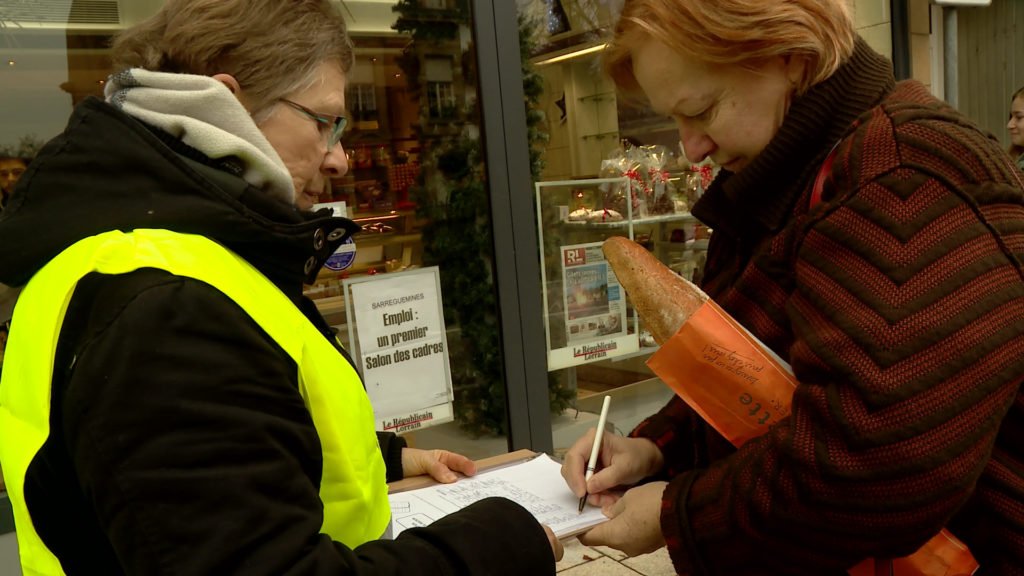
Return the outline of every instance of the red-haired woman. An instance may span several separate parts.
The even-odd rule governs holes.
[[[563,473],[574,492],[610,506],[611,520],[580,539],[640,554],[666,544],[677,571],[688,574],[836,574],[866,558],[907,556],[946,526],[969,545],[986,574],[1024,574],[1024,324],[1024,213],[1020,175],[1010,158],[982,131],[916,81],[895,82],[890,62],[857,37],[845,0],[627,0],[605,58],[605,68],[624,93],[644,99],[652,109],[674,119],[690,162],[710,158],[724,169],[692,210],[713,231],[702,288],[753,334],[791,364],[798,382],[790,417],[736,450],[677,397],[624,438],[606,437],[602,457],[607,466],[585,485],[583,467],[593,439],[584,437],[568,453]],[[616,501],[607,490],[641,483]]]

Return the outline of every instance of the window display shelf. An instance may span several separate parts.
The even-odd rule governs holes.
[[[579,221],[568,220],[561,223],[565,226],[587,228],[601,229],[616,228],[624,228],[630,225],[637,226],[647,224],[656,224],[672,222],[695,222],[698,220],[688,212],[682,213],[675,213],[635,218],[631,220],[624,218],[622,220],[601,222]]]
[[[688,210],[642,216],[631,210],[634,185],[628,178],[595,178],[540,182],[535,185],[540,254],[542,263],[543,311],[549,371],[564,370],[580,401],[591,394],[600,395],[654,378],[644,361],[658,349],[637,316],[631,303],[601,255],[601,244],[611,236],[623,236],[634,240],[677,273],[688,279],[697,280],[706,259],[707,231]],[[602,206],[611,207],[622,219],[608,222],[568,219],[574,207],[578,215],[591,208],[600,214]],[[682,196],[686,191],[673,182],[667,192],[674,199],[690,203],[691,198]]]
[[[602,92],[585,96],[577,97],[578,102],[599,102],[603,101],[616,102],[616,93],[611,91],[609,92]]]
[[[368,274],[381,274],[400,271],[419,266],[422,261],[422,223],[413,211],[400,210],[366,214],[351,219],[364,229],[354,236],[355,248],[354,261],[345,270],[333,270],[325,267],[320,270],[314,283],[305,290],[305,295],[311,298],[332,325],[344,323],[344,307],[341,295],[341,282],[346,278]]]
[[[661,347],[657,346],[642,346],[637,351],[630,354],[611,359],[611,362],[621,362],[639,357],[645,358],[657,351]]]
[[[595,139],[599,140],[612,137],[617,137],[620,133],[616,130],[614,131],[609,131],[593,134],[586,134],[581,136],[584,140]]]

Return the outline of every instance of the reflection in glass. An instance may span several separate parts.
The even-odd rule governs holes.
[[[539,148],[542,184],[537,193],[547,309],[541,312],[548,321],[551,349],[575,345],[584,353],[569,367],[560,352],[548,358],[558,368],[550,373],[566,382],[576,410],[552,421],[555,451],[566,448],[593,426],[604,394],[616,395],[609,421],[621,432],[628,432],[642,417],[656,412],[672,394],[645,364],[654,348],[643,325],[636,325],[631,309],[626,316],[627,329],[624,337],[634,341],[621,343],[620,350],[640,350],[609,360],[588,352],[609,343],[608,327],[601,329],[602,314],[591,311],[592,294],[569,285],[563,254],[573,247],[592,245],[612,236],[629,236],[683,276],[699,278],[707,238],[688,211],[696,197],[694,172],[678,161],[678,135],[672,122],[641,107],[631,107],[619,97],[612,82],[601,72],[600,59],[612,25],[617,2],[613,0],[518,0],[519,14],[551,23],[564,15],[567,26],[536,26],[535,46],[525,55],[539,73],[538,112],[547,118],[548,141]],[[599,180],[627,179],[629,186]],[[582,325],[576,316],[580,315],[589,322]]]

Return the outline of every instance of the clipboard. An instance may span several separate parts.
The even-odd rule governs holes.
[[[607,520],[599,508],[590,506],[580,514],[577,509],[578,499],[565,484],[560,474],[560,463],[543,453],[521,450],[515,452],[477,461],[478,471],[474,477],[463,477],[451,484],[439,483],[428,477],[417,477],[393,483],[389,486],[389,498],[392,510],[392,521],[386,536],[395,538],[404,530],[425,526],[484,498],[498,496],[513,500],[534,515],[538,522],[549,526],[558,538],[563,540],[583,532]],[[507,472],[495,474],[503,469]]]

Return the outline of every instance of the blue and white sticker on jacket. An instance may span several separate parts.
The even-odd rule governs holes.
[[[333,271],[341,271],[351,267],[355,259],[356,253],[356,246],[353,237],[350,235],[326,261],[324,266]]]
[[[356,247],[353,239],[350,235],[326,261],[324,266],[333,271],[341,271],[351,267],[355,259],[356,251]],[[328,208],[332,211],[332,216],[347,218],[347,207],[346,202],[341,201],[334,202],[314,204],[313,211],[317,211],[323,208]]]

